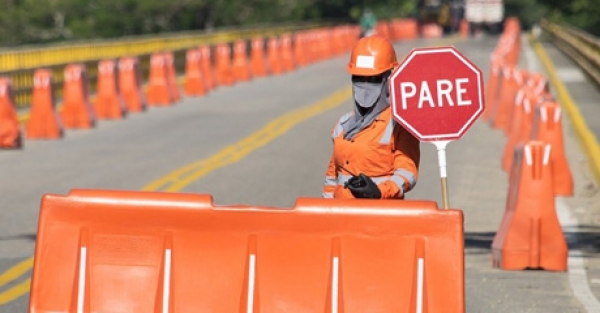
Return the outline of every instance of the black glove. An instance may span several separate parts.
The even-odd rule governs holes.
[[[380,199],[382,195],[378,187],[371,178],[370,178],[362,173],[358,176],[353,176],[345,183],[344,188],[349,189],[355,198],[365,198]]]

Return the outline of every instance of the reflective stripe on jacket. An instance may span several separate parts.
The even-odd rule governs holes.
[[[387,108],[366,128],[362,130],[351,140],[345,140],[341,124],[353,115],[353,111],[341,117],[333,131],[332,135],[334,147],[326,174],[325,185],[323,189],[323,197],[330,198],[354,198],[349,190],[344,188],[344,183],[354,175],[363,173],[373,179],[381,191],[383,199],[390,198],[403,198],[404,194],[414,187],[418,178],[418,168],[420,157],[420,142],[401,126],[394,121],[391,115],[391,109]]]

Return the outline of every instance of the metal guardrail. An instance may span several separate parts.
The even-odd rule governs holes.
[[[600,38],[594,36],[586,32],[567,25],[560,25],[546,20],[542,20],[541,25],[546,34],[550,36],[553,42],[560,50],[571,58],[600,86]]]
[[[151,54],[160,51],[173,51],[175,59],[175,70],[179,73],[183,73],[185,65],[185,51],[190,48],[205,45],[213,46],[219,43],[231,43],[240,39],[249,40],[254,37],[259,36],[266,38],[292,32],[338,24],[334,22],[313,22],[282,25],[272,25],[234,29],[225,29],[208,32],[186,32],[152,36],[143,36],[114,40],[91,41],[76,43],[27,47],[10,50],[0,50],[0,76],[5,76],[10,78],[13,84],[13,89],[17,109],[26,111],[31,101],[31,91],[33,87],[33,72],[39,68],[47,68],[53,72],[53,85],[57,98],[61,99],[65,65],[78,63],[85,64],[90,91],[95,91],[98,70],[97,65],[100,60],[107,59],[116,59],[126,56],[138,56],[140,63],[140,75],[144,79],[148,76]]]

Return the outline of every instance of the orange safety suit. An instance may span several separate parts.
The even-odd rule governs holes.
[[[391,115],[391,110],[388,106],[367,128],[362,130],[351,140],[344,139],[342,123],[355,113],[350,112],[341,117],[334,129],[332,135],[334,146],[333,151],[326,174],[325,185],[323,189],[323,198],[354,198],[350,190],[344,188],[344,183],[354,175],[363,173],[371,178],[378,186],[384,199],[396,198],[400,199],[404,198],[404,194],[413,188],[417,182],[420,157],[420,142],[400,125],[394,121]]]

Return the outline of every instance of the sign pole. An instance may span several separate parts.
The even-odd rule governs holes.
[[[443,202],[443,209],[449,209],[449,196],[447,184],[447,180],[446,149],[447,144],[451,141],[436,141],[432,143],[436,146],[438,153],[438,163],[440,171],[441,182]]]

